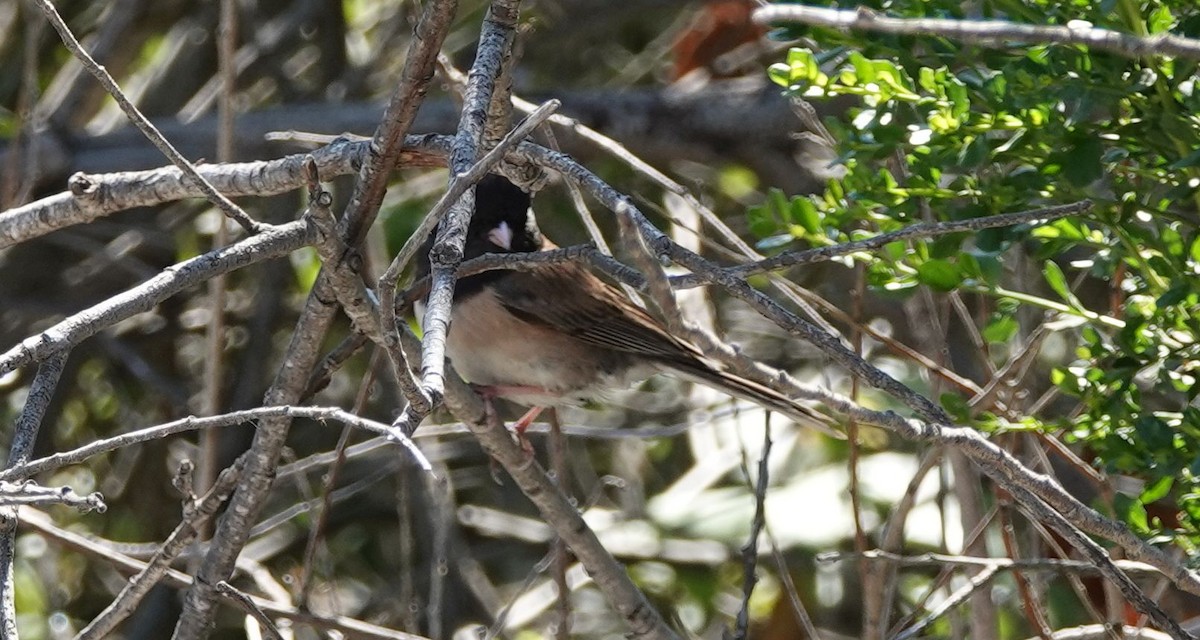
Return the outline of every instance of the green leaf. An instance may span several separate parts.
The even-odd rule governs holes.
[[[1117,493],[1114,497],[1114,507],[1118,514],[1136,530],[1142,533],[1148,533],[1150,530],[1147,515],[1144,505],[1139,501],[1123,494]]]
[[[1147,23],[1150,34],[1155,34],[1169,30],[1175,21],[1169,7],[1165,4],[1159,6],[1150,13]]]
[[[956,393],[948,392],[940,395],[939,400],[942,407],[955,419],[964,422],[970,419],[971,409],[965,398]]]
[[[1078,300],[1070,290],[1065,275],[1059,266],[1054,261],[1046,261],[1044,265],[1043,272],[1045,278],[1048,284],[1054,292],[1058,294],[1063,300],[1073,307],[1078,308],[1083,308]]]
[[[809,233],[815,235],[820,235],[821,231],[821,216],[812,200],[807,197],[800,196],[793,199],[789,208],[789,217],[790,221],[800,226]]]
[[[981,332],[984,339],[988,342],[994,344],[1001,344],[1010,341],[1016,333],[1019,328],[1019,324],[1013,316],[1007,315],[993,314],[991,319]]]
[[[764,238],[775,234],[779,228],[778,222],[772,214],[771,208],[771,204],[765,204],[748,208],[746,214],[747,220],[747,224],[751,233],[760,238]]]
[[[791,86],[791,70],[788,65],[780,63],[776,63],[769,66],[767,71],[769,79],[773,82],[783,87],[787,88]]]
[[[1153,415],[1140,415],[1135,422],[1135,428],[1140,439],[1143,444],[1154,449],[1167,449],[1172,445],[1173,431],[1160,419]]]
[[[849,61],[854,70],[857,82],[863,84],[875,82],[876,78],[875,68],[870,61],[858,52],[854,52],[849,57]]]
[[[1174,484],[1174,476],[1163,476],[1163,477],[1145,487],[1139,497],[1139,501],[1146,505],[1154,502],[1167,496]]]
[[[1179,304],[1186,300],[1194,290],[1191,282],[1184,280],[1176,284],[1169,289],[1156,299],[1155,306],[1159,309],[1165,309]]]
[[[935,289],[942,291],[950,291],[956,288],[962,281],[962,273],[958,266],[948,261],[935,259],[926,261],[917,267],[917,277],[919,281]]]

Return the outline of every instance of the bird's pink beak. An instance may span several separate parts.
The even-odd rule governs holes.
[[[513,235],[513,231],[509,225],[505,222],[501,222],[498,226],[491,230],[488,234],[488,239],[497,246],[505,250],[511,250]]]

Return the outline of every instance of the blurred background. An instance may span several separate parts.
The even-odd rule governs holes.
[[[507,638],[566,635],[549,561],[553,536],[529,503],[447,415],[437,414],[418,433],[418,444],[448,481],[450,498],[430,492],[425,478],[386,444],[333,425],[297,419],[270,503],[240,561],[236,585],[323,615],[342,615],[398,630],[445,637],[480,624]],[[827,181],[845,175],[844,159],[766,76],[793,43],[813,44],[806,33],[769,34],[748,19],[755,2],[646,0],[619,5],[573,0],[523,2],[514,92],[527,100],[561,99],[562,113],[613,139],[684,186],[750,245],[763,253],[819,243],[785,215],[790,197],[824,193]],[[594,406],[559,412],[566,438],[560,479],[605,543],[678,630],[704,637],[720,637],[742,605],[743,547],[751,534],[766,414],[709,390],[657,377]],[[805,609],[825,638],[857,637],[864,612],[858,563],[817,560],[819,553],[865,549],[885,540],[895,550],[959,552],[979,533],[963,522],[992,521],[996,500],[980,498],[964,514],[954,482],[982,491],[971,467],[873,429],[861,428],[857,449],[772,416],[766,522],[749,609],[753,638],[802,638],[798,610]],[[218,318],[210,290],[190,290],[85,342],[73,351],[35,451],[36,457],[184,416],[259,407],[320,264],[312,250],[231,273],[224,296],[219,385],[206,384],[208,329]],[[314,136],[371,135],[399,76],[420,2],[237,1],[235,161],[271,159],[312,149]],[[39,11],[18,0],[0,0],[0,210],[64,191],[68,175],[146,170],[168,164],[66,51]],[[791,270],[789,281],[753,281],[796,304],[812,304],[872,363],[931,397],[967,390],[1021,349],[1013,335],[1041,319],[1043,312],[977,300],[932,303],[927,289],[879,286],[849,260]],[[5,347],[212,247],[224,219],[202,200],[122,212],[0,251],[0,341]],[[58,3],[71,28],[146,115],[192,161],[217,161],[219,2],[111,0]],[[179,522],[180,496],[171,481],[184,458],[211,472],[230,463],[250,442],[253,425],[242,425],[135,445],[37,478],[42,484],[102,492],[110,508],[104,515],[49,509],[56,526],[85,534],[113,552],[145,559]],[[23,638],[68,638],[105,607],[124,583],[124,574],[102,557],[64,544],[49,532],[24,527],[18,540],[17,602]],[[754,358],[883,409],[891,400],[853,385],[845,373],[741,303],[696,288],[680,295],[690,320],[715,330]],[[567,127],[556,126],[553,141],[626,194],[677,240],[723,262],[735,259],[737,247],[688,203]],[[444,169],[400,168],[365,246],[368,274],[380,273],[446,185]],[[367,347],[351,357],[311,399],[388,422],[404,404],[386,370]],[[616,637],[626,630],[578,565],[567,562],[571,636]],[[894,621],[910,621],[962,582],[933,566],[904,569],[896,585]],[[590,240],[563,184],[553,180],[534,202],[542,229],[561,246]],[[126,638],[168,638],[179,612],[180,592],[160,586],[120,630]],[[1070,359],[1074,343],[1051,336],[1046,359],[1023,364],[1034,373],[1000,392],[1010,406],[1029,406],[1047,391],[1052,360]],[[463,0],[444,50],[453,68],[469,69],[486,2]],[[457,97],[443,73],[423,105],[412,133],[454,131]],[[1059,624],[1087,620],[1077,598],[1103,598],[1098,582],[1051,590],[1045,604]],[[273,223],[297,219],[305,205],[298,193],[237,200],[253,217]],[[22,406],[33,369],[0,377],[0,424],[11,425]],[[1014,580],[1001,576],[992,593],[1007,638],[1024,624]],[[214,638],[247,638],[244,614],[223,608]],[[854,101],[844,95],[812,103],[818,119],[839,120]],[[966,637],[962,619],[951,615],[930,628],[931,637]],[[339,212],[351,190],[350,176],[331,180]],[[1108,287],[1088,279],[1083,299],[1104,301]],[[541,461],[548,458],[545,423],[531,437]],[[324,348],[333,350],[351,331],[343,317]],[[614,221],[593,202],[596,221],[611,242]],[[296,638],[344,637],[295,624]],[[446,581],[442,599],[429,595],[434,575]],[[175,566],[195,567],[195,549]],[[1013,261],[1005,274],[1026,278]]]

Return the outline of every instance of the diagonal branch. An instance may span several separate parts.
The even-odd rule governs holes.
[[[185,289],[202,283],[217,274],[226,273],[259,262],[287,254],[311,243],[312,232],[306,219],[282,225],[273,226],[261,233],[238,242],[169,267],[145,282],[71,316],[36,335],[28,338],[0,355],[0,375],[34,362],[39,362],[63,352],[96,333],[136,314],[149,310],[167,298]]]
[[[672,259],[744,301],[789,332],[810,341],[837,362],[872,385],[894,396],[915,410],[926,421],[907,420],[891,412],[876,412],[831,396],[824,401],[832,407],[866,423],[881,426],[907,438],[938,442],[961,450],[1001,486],[1022,497],[1021,503],[1029,509],[1027,497],[1035,496],[1052,508],[1039,513],[1057,526],[1071,526],[1108,539],[1122,546],[1132,559],[1145,561],[1162,571],[1180,588],[1190,593],[1200,594],[1200,577],[1171,559],[1166,553],[1140,539],[1127,528],[1083,504],[1052,479],[1029,469],[1013,456],[972,429],[957,427],[938,406],[844,347],[840,342],[797,317],[748,284],[700,256],[675,244],[645,218],[630,201],[585,168],[563,155],[532,145],[523,145],[521,150],[527,152],[536,163],[554,170],[574,181],[616,214],[632,216],[655,254]],[[1146,599],[1134,601],[1144,605]]]

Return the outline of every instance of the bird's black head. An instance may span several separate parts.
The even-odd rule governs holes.
[[[541,234],[529,209],[531,202],[530,195],[504,177],[489,173],[477,184],[475,192],[475,212],[470,224],[464,249],[464,259],[468,260],[487,253],[510,253],[539,251],[542,243]]]
[[[539,251],[542,246],[543,238],[529,209],[531,202],[531,196],[504,177],[490,174],[479,181],[475,189],[475,211],[468,229],[464,247],[464,261],[489,253],[517,253]],[[508,271],[493,270],[460,279],[456,288],[456,297],[478,291],[486,284],[504,276]],[[430,273],[429,253],[432,248],[435,232],[430,237],[418,254],[417,277],[424,277]]]

